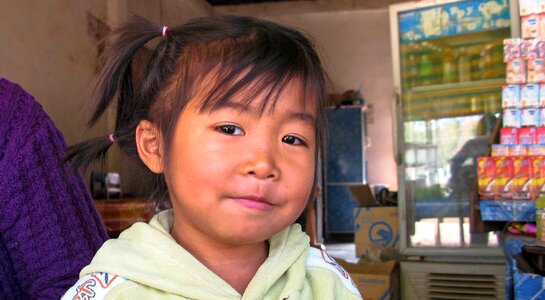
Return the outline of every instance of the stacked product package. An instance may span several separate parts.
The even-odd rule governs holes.
[[[545,193],[545,31],[545,0],[520,1],[519,4],[521,19],[522,39],[504,39],[504,58],[507,68],[506,84],[502,88],[502,114],[503,126],[500,133],[500,144],[492,145],[491,157],[478,157],[478,178],[479,196],[481,200],[534,200],[540,195]]]

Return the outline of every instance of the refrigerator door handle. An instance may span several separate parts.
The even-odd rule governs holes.
[[[394,156],[394,160],[399,167],[402,163],[402,155],[401,150],[399,146],[400,142],[400,135],[399,124],[401,108],[401,99],[400,94],[397,90],[394,94],[392,101],[392,116],[393,114],[392,123],[393,138]]]

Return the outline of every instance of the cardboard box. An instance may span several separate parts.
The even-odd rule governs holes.
[[[381,300],[396,299],[398,286],[397,272],[395,272],[395,260],[380,263],[368,264],[354,264],[341,260],[336,260],[345,270],[349,272],[360,293],[365,300]]]
[[[398,247],[399,233],[398,228],[398,209],[395,205],[390,207],[360,207],[354,208],[356,257],[364,256],[376,260],[383,254],[387,252],[397,253]]]
[[[349,189],[351,193],[353,198],[355,199],[358,204],[358,206],[364,207],[379,206],[380,204],[375,198],[371,189],[371,185],[366,184],[362,185],[350,186]]]

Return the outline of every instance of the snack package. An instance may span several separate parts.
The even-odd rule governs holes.
[[[535,58],[528,61],[528,67],[527,82],[532,83],[538,83],[545,82],[545,67],[543,64],[543,59],[539,58]]]
[[[539,119],[539,123],[538,126],[543,127],[545,127],[545,108],[541,107],[543,108],[538,108]]]
[[[529,60],[539,58],[539,51],[538,46],[537,39],[531,39],[527,40],[523,40],[519,41],[520,57],[526,60]]]
[[[545,156],[532,156],[530,158],[532,162],[532,180],[530,188],[530,193],[532,198],[535,199],[540,195],[545,193]]]
[[[496,144],[492,144],[491,149],[491,155],[492,157],[505,156],[509,156],[510,151],[510,147],[513,145]]]
[[[539,85],[539,106],[541,107],[545,107],[545,83],[543,83]]]
[[[513,186],[514,172],[513,157],[494,157],[495,161],[496,168],[495,172],[494,191],[494,197],[498,199],[508,200],[512,199],[513,195]]]
[[[535,144],[533,145],[527,145],[527,155],[530,156],[540,156],[545,155],[545,144]]]
[[[518,38],[513,38],[515,39],[504,39],[503,43],[504,51],[504,62],[507,62],[515,59],[519,59],[522,57],[523,45],[523,40],[522,40]],[[539,56],[539,49],[538,47],[540,44],[536,42],[536,49]],[[524,50],[527,51],[526,47]]]
[[[544,13],[545,11],[545,0],[537,0],[538,12],[539,13]]]
[[[521,92],[520,85],[516,84],[505,84],[502,88],[502,108],[517,108],[519,107],[520,97]]]
[[[520,87],[520,108],[530,108],[537,107],[539,104],[539,94],[540,88],[538,84],[522,84]]]
[[[545,127],[537,127],[536,130],[536,143],[539,144],[545,144]]]
[[[539,125],[539,109],[535,108],[525,108],[521,110],[521,126],[524,127],[534,127]],[[519,135],[520,137],[520,133],[519,131]]]
[[[531,168],[532,164],[530,157],[526,156],[518,156],[513,158],[513,170],[514,176],[512,182],[512,191],[511,189],[513,199],[517,199],[526,200],[530,199],[530,196],[532,172]]]
[[[519,0],[519,10],[520,16],[526,16],[532,14],[538,13],[539,11],[539,5],[537,0]]]
[[[507,62],[507,69],[506,80],[508,84],[518,84],[525,83],[526,79],[526,64],[524,60],[520,59],[515,59]]]
[[[538,35],[539,37],[543,37],[545,34],[545,14],[541,13],[538,16],[538,25],[539,23]]]
[[[504,145],[513,145],[518,144],[519,137],[518,139],[519,132],[519,128],[515,128],[505,127],[500,129],[500,143]]]
[[[521,19],[521,32],[522,38],[526,39],[537,38],[539,35],[539,16],[536,14],[532,14],[530,15],[522,16]]]
[[[536,38],[538,39],[534,39],[536,46],[537,54],[537,58],[545,58],[545,39],[543,38]]]
[[[478,157],[477,160],[478,189],[479,198],[482,199],[490,200],[494,199],[494,193],[496,173],[496,157]]]
[[[527,155],[527,146],[525,145],[511,145],[509,148],[509,156],[522,156]]]
[[[537,142],[537,138],[536,127],[524,127],[519,129],[519,143],[517,144],[524,145],[529,145],[536,144]]]
[[[515,109],[504,109],[503,112],[503,127],[513,127],[517,128],[521,126],[521,110],[517,108],[513,108]]]

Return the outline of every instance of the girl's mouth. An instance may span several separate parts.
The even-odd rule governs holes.
[[[272,209],[273,208],[273,204],[269,202],[266,198],[262,197],[254,196],[239,196],[235,197],[230,198],[235,201],[241,205],[251,209],[254,209],[262,211],[267,211]]]

